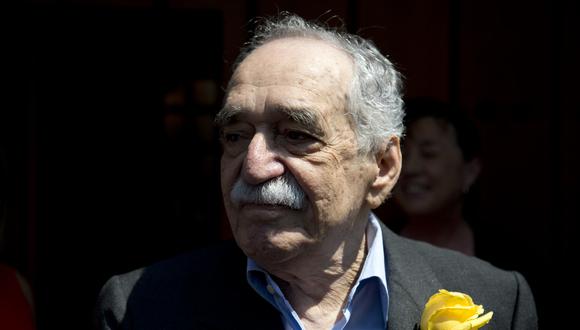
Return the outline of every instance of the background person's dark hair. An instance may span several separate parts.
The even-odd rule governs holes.
[[[481,152],[481,139],[477,128],[473,121],[463,112],[458,108],[453,107],[447,103],[429,98],[418,98],[407,100],[405,104],[406,115],[404,121],[407,131],[415,122],[423,118],[432,118],[443,121],[453,127],[455,132],[456,141],[461,151],[464,160],[469,161],[480,156]]]
[[[404,119],[405,131],[405,135],[409,134],[413,124],[422,119],[427,118],[432,118],[440,122],[453,128],[455,139],[465,162],[469,162],[477,159],[481,160],[482,150],[482,142],[478,127],[475,122],[463,109],[453,106],[446,102],[427,97],[410,98],[405,101],[405,110],[406,114]],[[480,193],[481,189],[479,179],[480,175],[464,194],[462,212],[466,222],[475,227],[479,227],[480,207]],[[393,228],[398,229],[405,222],[397,221],[393,221]],[[402,144],[404,149],[405,136],[403,137]],[[394,214],[399,214],[400,210],[396,210]]]

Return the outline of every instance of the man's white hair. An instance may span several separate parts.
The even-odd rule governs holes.
[[[237,67],[253,50],[273,40],[291,37],[305,37],[329,42],[350,55],[354,64],[354,73],[349,92],[346,112],[351,118],[357,138],[360,154],[376,153],[393,136],[401,137],[404,131],[403,120],[404,114],[401,90],[402,86],[400,73],[395,69],[393,64],[384,56],[380,52],[372,42],[359,36],[326,27],[314,22],[309,22],[298,16],[286,13],[282,13],[277,19],[265,19],[258,25],[252,38],[244,46],[233,67],[234,71]]]

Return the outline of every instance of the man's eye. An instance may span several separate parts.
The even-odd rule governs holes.
[[[236,133],[227,133],[226,135],[225,133],[223,137],[226,142],[235,142],[239,141],[240,137],[240,134]]]
[[[289,141],[300,142],[306,141],[313,138],[310,135],[299,131],[287,131],[285,135],[286,137]]]
[[[250,141],[252,135],[250,131],[242,129],[233,129],[227,128],[222,131],[220,139],[223,149],[225,155],[234,156],[238,155],[244,151],[247,147]]]

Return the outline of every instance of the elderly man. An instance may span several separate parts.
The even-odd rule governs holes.
[[[413,329],[447,321],[478,327],[488,322],[493,329],[536,329],[536,315],[532,295],[523,277],[517,273],[499,270],[480,260],[398,237],[381,224],[371,211],[385,200],[396,183],[401,167],[402,106],[399,75],[388,60],[370,43],[356,36],[329,30],[295,16],[285,16],[278,20],[264,23],[239,58],[227,90],[224,106],[215,120],[220,127],[223,150],[221,165],[222,188],[225,207],[237,245],[229,243],[188,254],[111,279],[102,290],[97,311],[99,329]],[[443,291],[432,300],[424,314],[425,303],[440,289],[463,292],[495,314],[477,318],[483,311],[464,295]]]

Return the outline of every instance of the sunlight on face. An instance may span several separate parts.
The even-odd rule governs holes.
[[[344,110],[349,84],[352,77],[352,61],[348,55],[325,42],[301,38],[286,38],[267,43],[250,54],[240,65],[234,74],[222,113],[218,115],[221,128],[221,138],[224,151],[221,163],[222,189],[225,206],[234,236],[244,252],[263,264],[280,263],[325,244],[340,244],[345,238],[354,220],[366,215],[369,210],[364,210],[364,199],[373,176],[368,159],[360,157],[357,152],[356,137]],[[249,185],[259,185],[288,173],[294,177],[306,196],[306,206],[299,210],[280,205],[249,203],[233,203],[230,192],[239,178]]]

